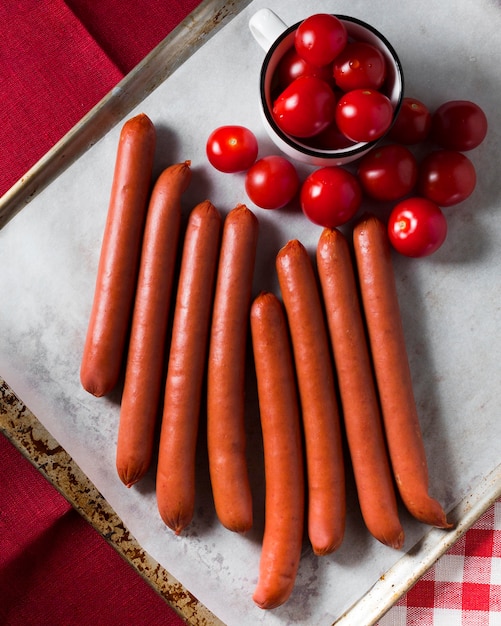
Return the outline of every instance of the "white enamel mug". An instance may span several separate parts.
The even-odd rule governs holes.
[[[274,121],[272,113],[272,87],[274,74],[282,57],[294,44],[295,31],[301,22],[288,27],[271,9],[265,8],[257,11],[249,20],[249,28],[256,41],[266,53],[260,73],[260,111],[264,126],[270,138],[283,153],[292,159],[318,167],[345,164],[355,161],[375,147],[383,137],[373,141],[356,143],[344,148],[333,150],[317,149],[283,132]],[[394,109],[393,122],[397,116],[402,102],[404,89],[404,79],[402,67],[396,52],[387,39],[373,27],[355,18],[341,15],[336,15],[345,25],[349,38],[369,43],[377,47],[384,55],[387,67],[387,76],[384,91],[392,103]]]

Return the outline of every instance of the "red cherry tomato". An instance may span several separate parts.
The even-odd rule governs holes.
[[[360,160],[358,170],[358,178],[364,190],[370,197],[380,200],[390,201],[399,199],[411,192],[416,183],[418,174],[418,167],[416,159],[410,150],[404,146],[397,144],[389,144],[370,151]]]
[[[404,97],[399,112],[389,134],[390,138],[400,143],[408,145],[416,144],[422,142],[428,137],[431,126],[431,113],[424,103],[414,98]]]
[[[314,223],[323,227],[334,228],[347,222],[355,215],[361,205],[362,191],[357,179],[352,173],[340,167],[328,166],[313,171],[306,179],[301,187],[300,196],[301,207],[307,218]]]
[[[439,150],[427,155],[420,164],[417,186],[419,193],[443,207],[451,206],[463,201],[470,196],[476,185],[476,172],[473,164],[464,154],[455,151]]]
[[[304,76],[294,80],[280,95],[276,100],[273,107],[273,116],[277,124],[285,133],[298,137],[311,137],[325,129],[334,120],[336,102],[334,92],[326,82],[313,76]]]
[[[345,46],[347,42],[347,32],[343,23],[334,15],[321,13],[310,16],[301,22],[296,31],[294,45],[299,55],[309,63],[318,67],[327,65],[332,62]]]
[[[339,129],[334,119],[333,121],[329,126],[318,134],[308,140],[307,144],[316,149],[325,150],[342,150],[354,145],[354,142],[345,136]]]
[[[289,203],[297,193],[299,188],[299,178],[295,168],[286,158],[276,155],[270,155],[260,159],[247,171],[245,182],[245,188],[250,200],[260,208],[269,209],[278,209]]]
[[[369,89],[357,89],[345,93],[338,102],[335,115],[336,122],[341,132],[354,141],[359,142],[368,142],[379,138],[384,135],[391,125],[393,114],[393,107],[389,98],[377,90]]]
[[[323,80],[328,83],[332,83],[332,74],[330,65],[321,67],[314,66],[305,61],[297,52],[293,46],[284,54],[277,67],[275,78],[281,91],[296,79],[302,76],[314,76]]]
[[[242,126],[234,125],[229,125],[217,128],[210,135],[206,144],[206,152],[209,162],[217,169],[222,172],[229,173],[244,171],[248,169],[256,160],[258,152],[258,143],[254,134],[248,129]]]
[[[425,198],[413,197],[402,201],[395,206],[390,214],[388,222],[388,233],[391,244],[401,254],[411,257],[423,257],[434,253],[445,241],[447,233],[447,224],[445,216],[439,207],[433,202]]]
[[[487,133],[488,124],[486,116],[482,109],[476,104],[470,101],[459,100],[461,101],[450,101],[443,104],[435,111],[432,117],[432,128],[431,133],[432,137],[441,147],[449,150],[468,151],[478,146],[484,139]]]
[[[386,73],[386,64],[384,56],[380,50],[371,44],[364,42],[353,42],[347,44],[343,51],[336,58],[333,65],[333,76],[338,87],[344,91],[348,91],[360,88],[366,88],[379,89],[382,85],[385,79]]]

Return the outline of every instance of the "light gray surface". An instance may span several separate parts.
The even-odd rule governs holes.
[[[185,534],[177,538],[163,525],[157,513],[152,472],[139,487],[127,490],[116,477],[114,457],[118,416],[117,397],[96,400],[79,387],[78,370],[91,302],[119,131],[118,125],[0,230],[0,262],[3,286],[0,310],[0,373],[92,480],[146,550],[227,624],[330,624],[365,593],[402,555],[375,542],[362,527],[354,498],[350,496],[346,539],[336,554],[318,559],[306,547],[293,596],[285,606],[267,613],[255,608],[251,598],[257,578],[261,530],[260,521],[246,538],[225,531],[215,520],[204,463],[200,466],[197,517]],[[478,170],[478,186],[472,198],[449,210],[449,237],[443,248],[429,260],[395,260],[412,372],[430,467],[432,493],[450,510],[500,463],[499,390],[501,383],[498,243],[500,238],[498,160],[500,117],[498,102],[501,84],[498,61],[501,48],[501,6],[488,0],[435,3],[429,0],[416,4],[346,0],[333,3],[309,2],[307,13],[327,10],[364,19],[383,32],[396,48],[404,67],[407,94],[420,98],[433,108],[447,99],[473,99],[485,109],[490,125],[488,139],[470,155]],[[274,151],[261,126],[257,104],[259,64],[264,55],[247,28],[248,19],[255,9],[268,5],[290,24],[305,17],[305,8],[279,0],[272,3],[256,0],[131,112],[147,112],[160,131],[156,171],[173,162],[192,159],[194,179],[184,199],[185,211],[207,197],[224,213],[246,199],[241,175],[230,176],[213,171],[204,157],[205,140],[213,127],[236,122],[256,131],[262,155]],[[273,267],[276,251],[289,239],[296,236],[313,252],[320,232],[296,210],[265,212],[249,204],[260,220],[260,239],[254,291],[276,288]],[[406,535],[406,551],[429,530],[402,514]],[[259,430],[249,441],[256,486],[260,484]],[[432,550],[426,541],[418,550],[418,560],[427,557]],[[257,421],[256,404],[251,394],[248,413]],[[434,546],[444,539],[441,531],[433,531]],[[261,502],[262,487],[256,491],[256,506]]]

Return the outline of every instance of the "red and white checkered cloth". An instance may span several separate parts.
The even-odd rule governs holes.
[[[501,626],[501,500],[497,500],[482,516],[466,534],[439,559],[436,563],[390,611],[379,622],[379,626]]]

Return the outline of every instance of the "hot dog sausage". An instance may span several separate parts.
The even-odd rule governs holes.
[[[303,458],[298,400],[287,324],[281,303],[273,293],[262,293],[254,300],[251,310],[251,330],[257,382],[264,450],[266,492],[265,499],[265,524],[258,583],[252,598],[262,609],[272,609],[284,603],[292,593],[299,565],[302,545],[304,518],[304,487]]]
[[[377,217],[369,215],[360,220],[354,230],[354,245],[364,312],[369,334],[369,339],[391,462],[397,485],[403,501],[411,514],[421,522],[443,528],[450,527],[441,505],[428,495],[428,472],[425,452],[414,395],[400,311],[389,242],[384,224]]]
[[[308,512],[308,534],[315,554],[327,554],[338,548],[342,541],[345,527],[345,476],[339,416],[332,362],[319,292],[312,264],[307,251],[298,240],[291,240],[279,251],[276,262],[279,281],[292,338],[292,342],[304,428],[309,497]]]
[[[251,303],[251,293],[258,234],[258,221],[254,214],[244,205],[239,205],[227,214],[224,225],[216,286],[210,341],[208,368],[208,388],[207,427],[209,468],[215,506],[219,520],[227,529],[243,533],[251,528],[253,520],[252,497],[246,461],[245,412],[245,370],[249,312]]]
[[[151,462],[154,440],[155,426],[159,411],[161,396],[169,309],[181,220],[181,197],[192,179],[189,161],[170,166],[163,171],[156,182],[152,192],[146,220],[130,337],[120,415],[116,461],[117,471],[122,481],[129,487],[143,477]]]
[[[151,180],[156,138],[155,129],[150,119],[143,113],[125,122],[120,134],[106,224],[103,237],[93,301],[80,369],[80,380],[84,389],[96,396],[102,396],[111,391],[118,381],[121,371],[134,298],[142,237]]]
[[[158,508],[163,520],[177,535],[189,524],[193,516],[195,497],[195,459],[203,379],[205,374],[206,352],[220,239],[221,217],[216,208],[207,200],[194,207],[190,215],[184,242],[174,315],[170,350],[167,370],[157,472],[156,492]]]
[[[381,420],[379,405],[373,375],[348,241],[338,229],[323,229],[317,247],[317,264],[338,379],[346,433],[362,515],[369,531],[381,542],[395,548],[402,548],[404,533],[398,515],[396,498]]]

